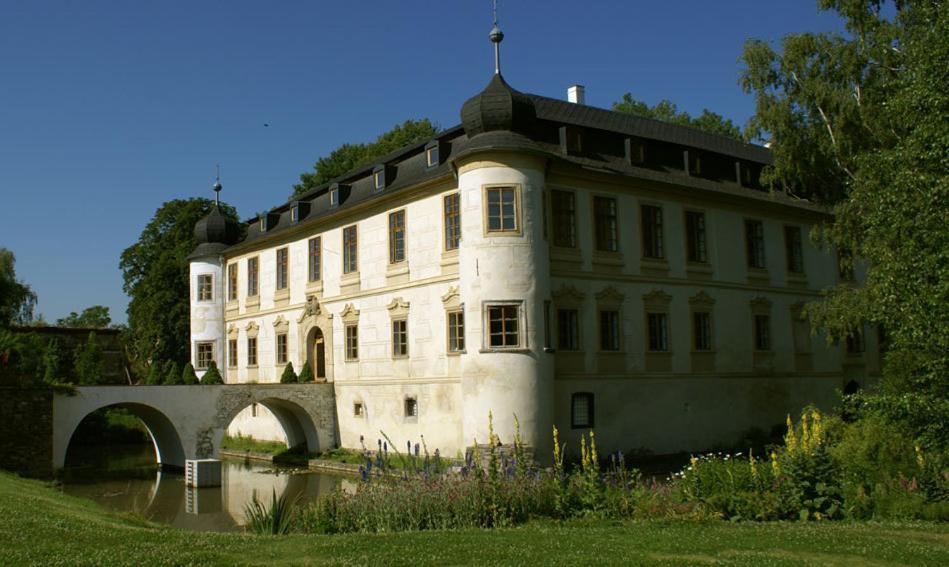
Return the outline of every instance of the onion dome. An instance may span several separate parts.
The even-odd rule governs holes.
[[[237,241],[239,234],[239,227],[236,221],[226,216],[222,213],[216,204],[209,213],[195,224],[194,231],[194,235],[198,244],[225,244],[230,245]]]
[[[510,87],[499,73],[496,73],[483,91],[466,101],[461,110],[462,125],[468,138],[487,132],[496,131],[510,131],[520,133],[528,136],[532,133],[536,119],[536,111],[533,101],[527,96]]]

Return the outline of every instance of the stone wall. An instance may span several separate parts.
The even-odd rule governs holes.
[[[37,388],[16,388],[0,387],[0,415],[4,416],[0,424],[0,468],[26,476],[44,478],[51,476],[52,472],[51,467],[53,448],[52,413],[53,392],[49,389]]]

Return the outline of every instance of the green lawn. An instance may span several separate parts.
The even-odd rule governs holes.
[[[484,531],[430,532],[377,535],[306,536],[263,537],[250,535],[192,533],[157,527],[137,519],[112,515],[90,502],[63,495],[44,483],[20,479],[0,472],[0,565],[266,565],[381,564],[404,565],[507,564],[600,564],[865,565],[949,565],[949,525],[916,523],[752,524],[661,522],[540,522],[513,529]]]

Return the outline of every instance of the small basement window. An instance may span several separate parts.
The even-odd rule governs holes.
[[[353,413],[354,417],[363,417],[364,413],[364,407],[362,402],[354,402],[353,409]]]
[[[594,397],[593,393],[585,392],[580,392],[572,394],[571,403],[571,427],[575,429],[584,428],[594,428]]]
[[[418,405],[417,398],[413,397],[409,397],[405,399],[404,406],[405,418],[418,418]]]

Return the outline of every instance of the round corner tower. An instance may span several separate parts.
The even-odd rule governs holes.
[[[536,457],[543,462],[550,456],[553,415],[553,362],[545,347],[545,310],[550,294],[548,249],[544,237],[543,209],[546,161],[530,137],[537,116],[531,99],[511,88],[497,72],[483,92],[468,100],[462,108],[462,120],[468,141],[453,161],[458,173],[463,237],[459,252],[460,266],[459,285],[464,307],[469,346],[462,361],[463,443],[488,443],[488,414],[492,413],[494,430],[504,444],[512,443],[516,430],[515,415],[519,424],[522,441],[534,449]]]
[[[223,251],[237,240],[239,228],[236,222],[223,214],[216,202],[211,211],[196,223],[193,232],[198,245],[189,256],[190,333],[191,361],[199,377],[203,377],[206,367],[199,363],[209,354],[224,376],[226,348],[224,310],[225,296]],[[215,191],[221,190],[218,182],[215,186]]]

